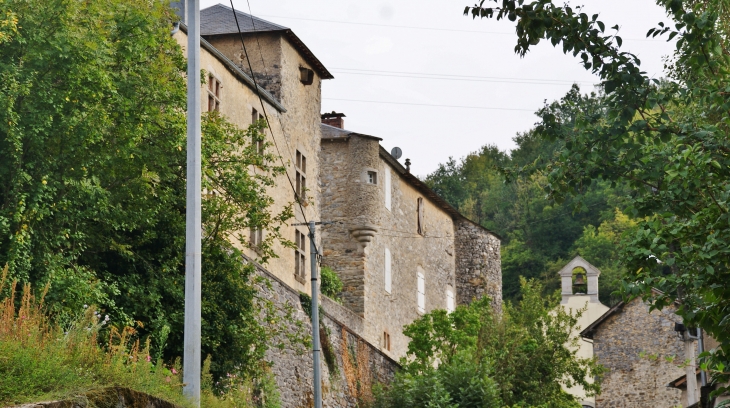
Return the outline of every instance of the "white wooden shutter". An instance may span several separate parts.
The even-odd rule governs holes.
[[[387,210],[391,211],[391,173],[390,169],[386,164],[384,172],[384,180],[385,206]]]
[[[418,304],[418,311],[421,313],[425,313],[425,278],[423,272],[418,272],[417,278]]]
[[[455,304],[454,293],[453,289],[449,287],[446,292],[446,308],[449,313],[453,312],[455,309]]]
[[[392,284],[391,263],[391,254],[388,248],[385,248],[384,270],[385,286],[385,290],[387,293],[391,293]]]

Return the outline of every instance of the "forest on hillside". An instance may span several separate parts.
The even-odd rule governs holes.
[[[559,289],[558,271],[577,254],[601,270],[599,281],[599,297],[604,304],[613,305],[621,299],[617,292],[622,274],[620,236],[636,224],[629,215],[631,212],[624,197],[631,193],[628,188],[608,182],[594,182],[580,188],[581,194],[559,203],[549,198],[546,190],[550,159],[564,151],[563,140],[549,140],[542,135],[539,126],[515,136],[516,148],[508,152],[500,150],[495,145],[487,145],[459,160],[451,158],[425,179],[428,185],[466,216],[502,237],[503,298],[513,300],[519,295],[519,276],[540,279],[548,292]],[[564,98],[547,105],[538,113],[551,112],[560,118],[567,131],[575,123],[576,113],[584,109],[600,112],[602,96],[595,93],[583,94],[578,86],[574,85]]]

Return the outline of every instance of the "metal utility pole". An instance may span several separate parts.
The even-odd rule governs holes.
[[[201,99],[200,70],[200,17],[199,0],[185,0],[186,4],[185,12],[187,19],[186,23],[188,28],[187,71],[187,188],[186,211],[185,306],[183,372],[184,394],[198,407],[200,403],[201,348],[201,178]]]
[[[314,389],[314,408],[322,408],[321,382],[320,361],[320,354],[319,321],[318,294],[319,290],[318,279],[319,272],[317,266],[317,251],[315,243],[315,222],[311,221],[309,224],[311,279],[311,288],[312,294],[311,298],[312,328],[313,334],[312,338],[313,346],[313,363],[314,371],[313,375]]]
[[[319,307],[318,303],[319,291],[318,279],[319,271],[317,265],[317,259],[318,253],[315,241],[315,231],[316,225],[327,225],[335,222],[319,222],[311,221],[308,223],[302,223],[292,224],[292,226],[300,226],[305,225],[309,227],[310,253],[311,285],[311,311],[312,333],[313,377],[314,408],[322,408],[321,373],[320,355],[321,349],[319,333]]]

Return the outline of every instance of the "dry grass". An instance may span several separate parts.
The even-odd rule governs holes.
[[[33,295],[30,285],[23,285],[22,290],[18,290],[17,282],[9,284],[9,296],[0,299],[0,406],[52,399],[64,399],[108,387],[124,387],[149,394],[185,406],[191,405],[182,396],[182,376],[179,362],[169,366],[151,360],[149,340],[141,344],[134,327],[110,328],[108,338],[101,347],[98,336],[101,329],[106,323],[92,307],[85,309],[80,317],[65,328],[57,324],[45,313],[44,298],[47,287],[37,297]],[[203,380],[206,386],[201,397],[201,407],[237,407],[244,408],[258,406],[253,380],[231,381],[223,395],[213,394],[209,375]],[[8,270],[6,265],[0,279],[0,295],[6,288]],[[278,406],[277,400],[263,406]]]

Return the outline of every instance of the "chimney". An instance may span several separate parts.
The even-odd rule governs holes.
[[[330,113],[325,113],[321,115],[321,120],[324,124],[342,129],[344,129],[344,120],[345,114],[333,111]]]
[[[187,24],[186,4],[186,0],[181,0],[183,1],[172,1],[170,2],[170,6],[174,9],[176,14],[184,24]]]

